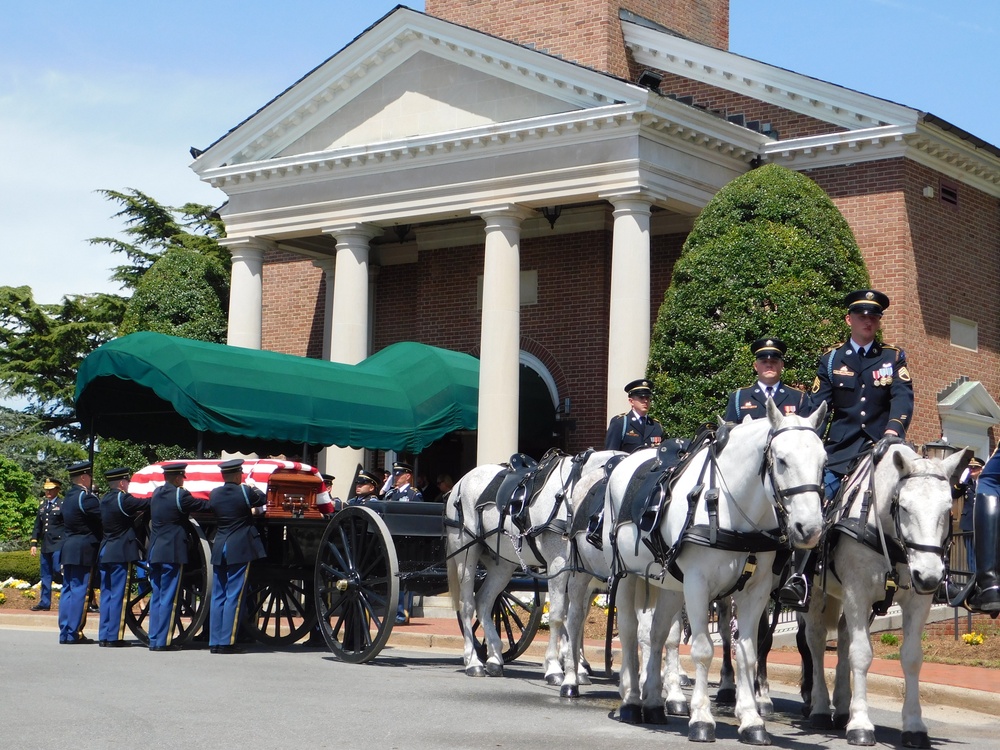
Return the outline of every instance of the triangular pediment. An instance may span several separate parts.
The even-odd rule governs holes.
[[[1000,407],[980,381],[967,380],[956,384],[944,394],[939,397],[938,407],[940,414],[960,414],[985,418],[995,424],[1000,422]]]
[[[196,170],[396,141],[542,117],[638,99],[642,90],[609,76],[491,36],[399,7],[198,156]]]

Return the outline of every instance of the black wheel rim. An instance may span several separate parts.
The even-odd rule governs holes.
[[[311,602],[312,597],[313,581],[302,572],[294,572],[261,565],[257,572],[251,567],[251,580],[248,591],[249,612],[246,623],[251,635],[259,642],[274,646],[289,645],[301,639],[315,624],[316,614]]]
[[[493,606],[491,618],[500,636],[502,645],[502,657],[505,664],[509,664],[521,656],[531,643],[540,624],[543,614],[541,587],[538,581],[533,581],[530,587],[516,590],[506,589],[498,596]],[[481,623],[477,618],[473,625],[473,636],[480,661],[486,662],[487,654],[485,638],[480,632]],[[459,617],[460,629],[462,625]]]
[[[320,629],[329,647],[342,660],[355,664],[373,659],[387,641],[394,622],[399,590],[398,570],[395,549],[388,531],[382,519],[369,509],[356,505],[336,513],[329,523],[321,541],[315,571],[316,611]]]

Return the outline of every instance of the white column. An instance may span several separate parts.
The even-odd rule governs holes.
[[[514,205],[508,205],[480,213],[486,222],[485,254],[481,331],[477,464],[505,462],[517,450],[519,393],[519,320],[520,300],[519,277],[519,244],[521,222],[534,212]]]
[[[368,355],[370,321],[369,316],[369,276],[368,265],[371,239],[381,234],[382,230],[374,225],[357,223],[336,227],[325,228],[323,232],[336,238],[336,250],[328,357],[330,361],[354,365],[365,359]],[[334,485],[335,494],[343,499],[347,498],[353,489],[350,485],[357,465],[364,462],[364,451],[359,449],[332,447],[321,452],[319,462],[321,470],[336,477]]]
[[[631,380],[645,376],[650,346],[650,216],[652,199],[642,193],[607,197],[614,207],[609,319],[606,412],[607,420],[624,410],[627,400],[622,388]]]
[[[270,242],[254,238],[221,240],[220,244],[228,248],[232,257],[229,315],[227,341],[229,345],[255,349],[261,349],[262,333],[262,271],[264,250],[274,246]]]
[[[324,314],[324,321],[322,345],[322,359],[329,361],[331,357],[331,347],[334,291],[335,279],[335,257],[312,260],[313,265],[322,270],[325,283]]]

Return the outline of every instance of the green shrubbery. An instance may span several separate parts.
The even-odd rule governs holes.
[[[843,301],[845,293],[869,285],[863,259],[847,223],[826,194],[806,176],[773,164],[747,172],[722,189],[704,209],[687,239],[658,315],[651,347],[649,374],[656,386],[652,411],[663,423],[668,435],[690,435],[701,424],[724,412],[728,393],[755,380],[749,344],[764,334],[781,338],[788,344],[784,382],[810,387],[815,375],[818,356],[829,346],[846,338]]]
[[[40,565],[38,556],[32,557],[29,551],[0,552],[0,581],[5,581],[10,578],[14,578],[26,581],[32,584],[37,583],[40,579]]]

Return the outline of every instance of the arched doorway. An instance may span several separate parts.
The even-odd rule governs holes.
[[[547,369],[537,357],[522,351],[520,357],[519,390],[518,451],[539,460],[555,444],[556,422],[556,405],[558,401],[558,393],[553,379]]]

